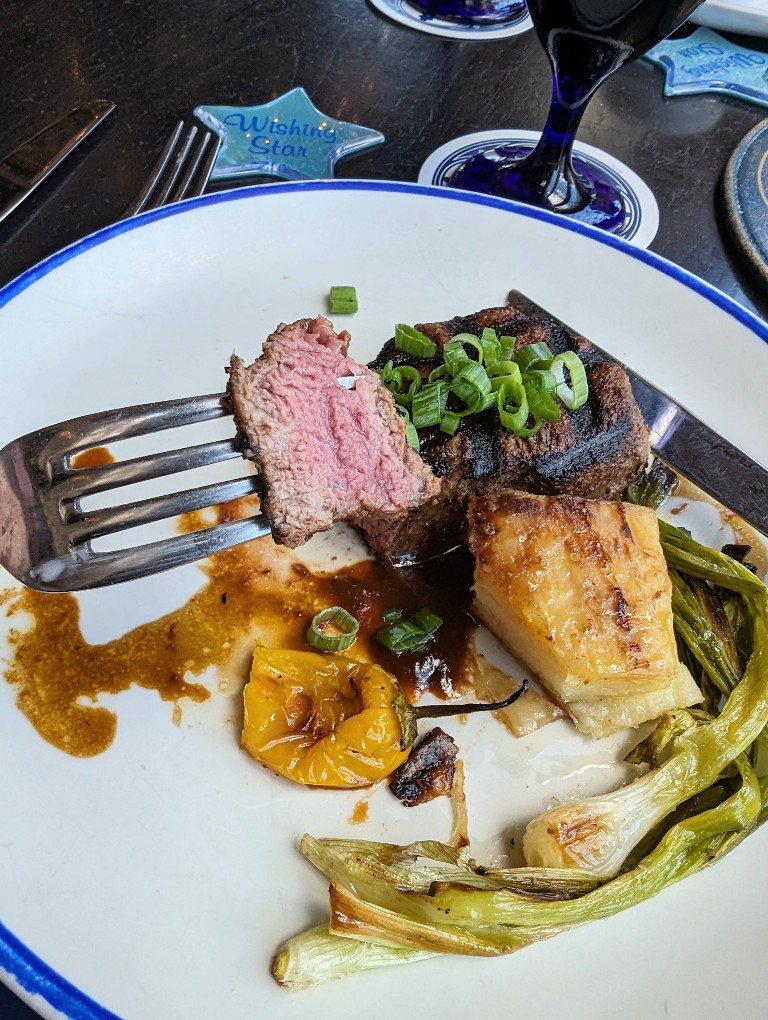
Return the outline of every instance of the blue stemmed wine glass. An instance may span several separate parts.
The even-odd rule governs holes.
[[[414,7],[434,17],[455,21],[466,24],[488,24],[501,23],[518,18],[525,9],[525,0],[408,0]]]
[[[528,7],[536,33],[549,58],[553,75],[552,100],[544,130],[537,144],[503,146],[474,155],[451,170],[444,182],[450,186],[513,199],[575,216],[612,232],[620,232],[628,215],[620,190],[585,156],[572,157],[573,143],[587,104],[602,83],[629,61],[634,60],[678,28],[704,0],[528,0]],[[436,7],[441,5],[424,0],[427,6]]]

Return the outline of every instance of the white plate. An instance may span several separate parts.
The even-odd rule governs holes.
[[[691,21],[715,29],[764,37],[768,37],[768,0],[709,0],[691,16]]]
[[[272,984],[267,967],[276,943],[321,916],[326,884],[299,857],[295,842],[302,831],[405,840],[448,836],[447,804],[406,811],[383,789],[374,794],[367,826],[347,826],[356,794],[307,792],[272,777],[238,751],[229,697],[215,692],[205,705],[185,706],[181,728],[172,726],[170,708],[150,693],[131,691],[109,701],[119,718],[116,741],[104,755],[87,761],[69,758],[42,741],[15,707],[12,688],[0,683],[0,962],[6,979],[47,1017],[143,1020],[244,1020],[251,1017],[391,1020],[392,1015],[466,1017],[479,1008],[489,1018],[567,1016],[573,1020],[715,1017],[763,1015],[763,951],[768,931],[768,828],[757,833],[722,863],[624,914],[564,935],[503,960],[445,959],[364,975],[304,993],[289,994]],[[768,357],[766,326],[722,295],[653,255],[534,210],[463,193],[395,183],[340,181],[264,186],[213,196],[116,225],[55,256],[0,292],[0,444],[43,424],[100,408],[216,390],[232,347],[249,357],[274,324],[321,310],[330,284],[355,284],[362,310],[350,321],[354,353],[365,359],[390,335],[394,320],[439,319],[501,302],[511,287],[519,288],[675,395],[763,463],[768,463],[764,386]],[[493,848],[501,833],[562,793],[615,783],[605,748],[588,747],[594,767],[583,772],[585,747],[563,722],[517,744],[490,719],[455,731],[466,761],[471,832],[481,853]],[[90,641],[101,641],[181,603],[200,581],[195,567],[81,598],[84,628]]]

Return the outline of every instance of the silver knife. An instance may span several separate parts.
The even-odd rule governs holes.
[[[659,457],[682,475],[764,534],[768,536],[768,469],[754,460],[745,452],[702,422],[673,399],[619,361],[628,374],[636,399],[650,432],[651,447]],[[600,349],[610,361],[618,360]]]
[[[0,162],[0,221],[12,212],[90,133],[115,107],[114,103],[102,100],[96,100],[74,109],[59,120],[44,128],[6,156]]]

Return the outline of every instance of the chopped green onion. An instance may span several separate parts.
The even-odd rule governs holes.
[[[386,624],[375,636],[377,641],[390,651],[398,653],[409,652],[413,653],[422,651],[426,644],[431,639],[442,624],[442,619],[428,609],[424,608],[420,610],[409,619],[400,618]]]
[[[529,372],[524,375],[523,380],[527,395],[530,413],[536,418],[555,423],[560,417],[560,410],[552,396],[547,391],[537,372]]]
[[[499,339],[501,349],[500,360],[509,360],[513,358],[517,338],[509,336],[502,336]]]
[[[416,357],[428,359],[434,357],[437,351],[437,345],[424,334],[409,325],[401,323],[395,326],[395,348]]]
[[[502,425],[516,434],[525,426],[529,416],[527,393],[521,379],[510,376],[503,380],[497,392],[497,396],[499,416]]]
[[[430,636],[436,632],[442,624],[444,620],[427,608],[422,608],[410,618],[410,621],[417,626],[426,634]]]
[[[477,413],[482,405],[487,394],[491,392],[491,381],[484,367],[477,362],[467,360],[454,376],[449,390],[460,399],[470,413]]]
[[[585,368],[578,356],[574,352],[566,351],[553,359],[550,367],[557,381],[556,395],[568,410],[575,410],[584,404],[588,397],[588,383]],[[570,377],[570,384],[566,381],[565,376],[566,370]]]
[[[588,384],[585,369],[577,354],[571,351],[555,356],[545,342],[525,344],[515,352],[517,338],[510,336],[498,337],[494,329],[485,327],[480,337],[470,333],[456,334],[440,351],[441,362],[430,371],[426,381],[415,366],[387,363],[381,373],[382,382],[392,392],[397,404],[412,407],[407,426],[414,431],[437,426],[446,434],[454,435],[462,418],[495,409],[503,426],[522,438],[535,434],[545,421],[558,421],[562,412],[557,400],[570,410],[575,410],[588,399]],[[437,352],[437,345],[412,327],[400,323],[396,328],[395,344],[400,349],[420,357],[433,357]]]
[[[306,634],[306,639],[310,645],[322,651],[343,651],[352,645],[356,638],[361,624],[346,610],[339,606],[333,606],[320,611],[313,618]],[[328,629],[336,630],[336,633],[327,633]]]
[[[384,623],[390,623],[402,618],[404,612],[400,609],[391,609],[383,612],[382,616]]]
[[[447,375],[452,375],[456,373],[462,365],[470,361],[470,358],[462,344],[451,341],[443,347],[443,356]]]
[[[553,355],[547,344],[543,342],[539,342],[523,346],[517,352],[514,359],[523,373],[540,361],[552,361]]]
[[[402,365],[395,368],[391,368],[386,379],[383,372],[381,376],[383,385],[390,390],[398,404],[407,406],[411,404],[414,395],[418,392],[422,385],[422,376],[415,367],[408,365]],[[391,361],[388,365],[392,365]]]
[[[358,312],[358,304],[355,287],[349,286],[332,286],[330,289],[329,299],[330,311],[333,314],[351,314]]]
[[[525,377],[533,377],[542,385],[545,391],[553,397],[556,396],[557,384],[558,386],[557,378],[554,372],[543,367],[539,368],[528,369]]]
[[[502,349],[501,344],[493,329],[485,328],[482,333],[480,340],[482,348],[483,360],[489,372],[492,366],[502,359]]]
[[[441,364],[430,372],[427,381],[430,382],[442,381],[448,378],[448,369],[446,364]]]
[[[483,356],[483,347],[479,338],[473,334],[467,333],[462,333],[455,336],[444,346],[449,347],[459,346],[463,349],[467,346],[471,347],[477,352],[478,360],[482,362]]]
[[[420,442],[417,431],[412,421],[407,407],[400,404],[396,403],[396,408],[405,422],[405,435],[407,445],[418,452],[420,448]]]
[[[455,434],[461,419],[459,415],[451,411],[446,411],[443,415],[440,424],[440,430],[444,433],[451,435]]]
[[[414,426],[418,429],[430,427],[440,423],[445,406],[442,400],[443,392],[445,388],[441,383],[427,383],[414,397],[412,405],[412,418]]]

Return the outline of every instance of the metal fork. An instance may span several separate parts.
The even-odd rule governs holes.
[[[105,586],[161,572],[270,534],[269,523],[261,514],[135,547],[111,551],[94,551],[91,540],[256,493],[261,489],[257,474],[102,509],[83,511],[81,499],[104,491],[230,460],[245,455],[236,437],[99,466],[77,467],[72,463],[79,453],[123,440],[232,415],[232,410],[226,393],[128,407],[80,417],[24,435],[0,450],[0,564],[27,587],[48,592],[74,591]],[[336,379],[342,388],[353,389],[358,377],[347,376]]]
[[[78,453],[113,442],[221,417],[232,413],[225,395],[219,394],[132,407],[81,417],[22,436],[0,451],[0,563],[27,586],[42,591],[75,591],[122,582],[182,565],[269,533],[268,521],[261,515],[212,526],[204,530],[122,550],[97,552],[90,546],[93,539],[251,494],[258,490],[259,480],[257,474],[104,509],[83,511],[81,498],[107,490],[243,456],[238,440],[232,438],[95,467],[74,467],[72,462]]]
[[[181,119],[171,134],[144,187],[136,199],[124,212],[122,218],[127,218],[146,210],[177,202],[184,198],[202,194],[209,180],[221,143],[219,136],[204,130],[198,144],[193,146],[200,129],[192,124],[182,140],[185,124]]]

